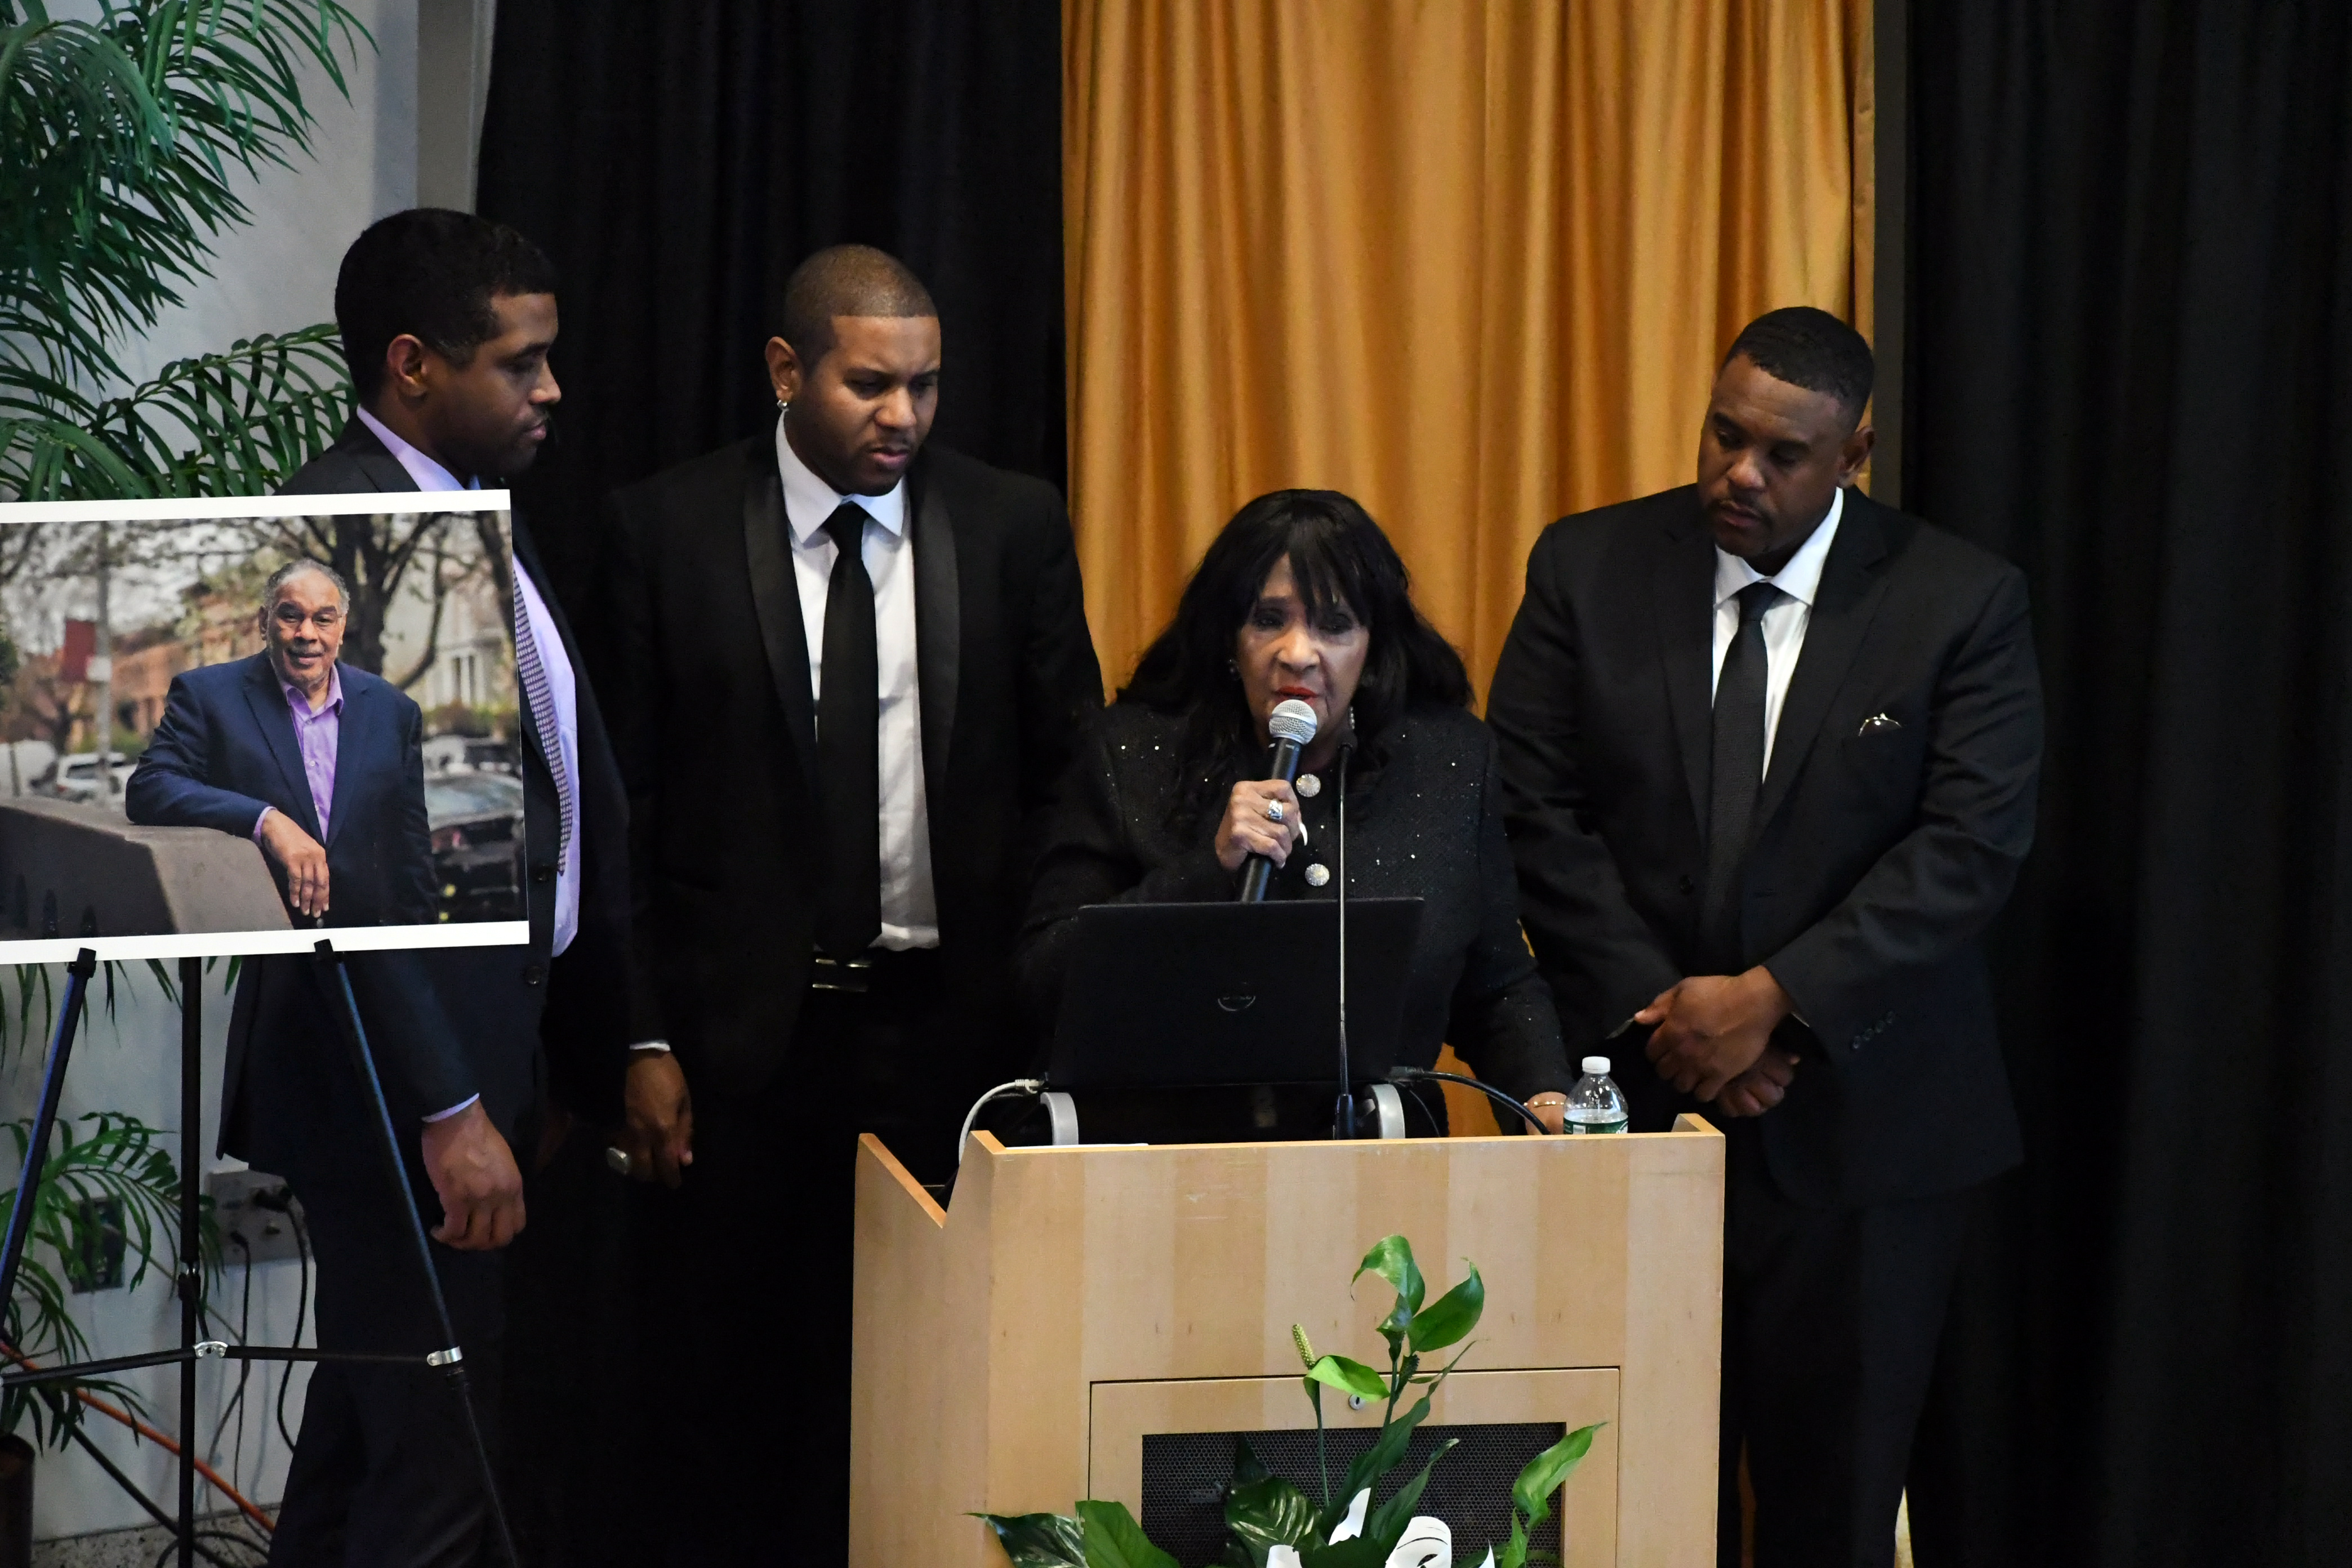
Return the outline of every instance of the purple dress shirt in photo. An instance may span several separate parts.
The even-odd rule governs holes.
[[[281,682],[289,705],[307,783],[314,806],[320,842],[324,845],[331,829],[330,820],[340,742],[340,718],[343,700],[339,667],[331,668],[325,703],[313,712],[304,693],[292,683]],[[261,826],[270,808],[266,807],[254,826],[254,837],[258,841]]]

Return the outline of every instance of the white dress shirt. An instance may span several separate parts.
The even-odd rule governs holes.
[[[1783,595],[1761,617],[1761,632],[1768,661],[1763,766],[1768,774],[1780,710],[1801,652],[1823,565],[1842,517],[1843,489],[1838,489],[1824,519],[1779,573],[1767,578],[1740,558],[1717,549],[1711,693],[1739,626],[1740,614],[1737,595],[1755,582],[1771,582]]]
[[[580,776],[577,680],[559,631],[545,601],[520,559],[512,560],[512,570],[523,622],[537,648],[556,712],[560,753],[578,806]],[[377,436],[424,491],[443,492],[478,489],[478,479],[462,485],[442,465],[404,441],[362,407],[357,410],[360,419]],[[577,935],[580,910],[580,836],[576,825],[558,868],[551,956],[562,954]]]
[[[814,473],[791,447],[780,415],[774,441],[807,647],[812,700],[821,700],[824,617],[836,547],[824,526],[841,504],[853,502],[868,515],[862,535],[862,559],[874,587],[877,664],[880,838],[878,947],[894,950],[938,947],[939,938],[923,766],[913,548],[907,528],[907,487],[904,480],[881,496],[844,496]]]

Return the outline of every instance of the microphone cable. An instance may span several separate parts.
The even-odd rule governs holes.
[[[1347,718],[1348,728],[1337,753],[1336,841],[1337,845],[1338,1041],[1339,1078],[1335,1120],[1335,1136],[1352,1141],[1357,1135],[1347,1012],[1348,990],[1348,947],[1347,941],[1348,868],[1347,800],[1349,765],[1354,743],[1352,707]]]
[[[1523,1102],[1473,1077],[1439,1071],[1399,1067],[1391,1070],[1391,1078],[1410,1082],[1434,1081],[1455,1084],[1476,1090],[1496,1103],[1508,1109],[1524,1120],[1535,1135],[1554,1135]]]
[[[970,1109],[960,1131],[957,1146],[957,1163],[960,1169],[965,1148],[982,1109],[994,1100],[1019,1093],[1036,1096],[1042,1093],[1046,1086],[1044,1079],[1020,1079],[1001,1084],[983,1094]]]

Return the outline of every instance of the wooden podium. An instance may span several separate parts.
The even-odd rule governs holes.
[[[1078,1498],[1118,1499],[1140,1516],[1146,1435],[1312,1427],[1290,1325],[1302,1323],[1317,1349],[1386,1363],[1374,1324],[1391,1299],[1370,1276],[1350,1299],[1348,1279],[1370,1244],[1392,1232],[1411,1239],[1435,1296],[1475,1260],[1487,1292],[1475,1345],[1433,1403],[1430,1423],[1608,1422],[1564,1491],[1566,1563],[1705,1564],[1715,1555],[1724,1141],[1707,1122],[1686,1115],[1671,1134],[1005,1149],[985,1131],[973,1138],[950,1210],[942,1210],[870,1134],[858,1153],[851,1555],[856,1568],[997,1568],[1005,1559],[974,1512],[1069,1511]],[[1381,1413],[1326,1397],[1329,1426],[1376,1426]]]

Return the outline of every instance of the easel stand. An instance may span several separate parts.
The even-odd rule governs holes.
[[[503,1561],[520,1566],[446,1301],[342,956],[324,939],[315,947],[318,977],[333,1006],[357,1075],[367,1092],[383,1170],[399,1199],[415,1256],[425,1282],[442,1349],[421,1355],[247,1346],[201,1339],[201,959],[187,957],[178,961],[182,1008],[180,1260],[174,1286],[182,1305],[179,1348],[30,1371],[0,1373],[0,1386],[24,1386],[79,1380],[151,1366],[180,1365],[180,1443],[176,1521],[143,1494],[85,1437],[80,1445],[160,1522],[176,1530],[179,1568],[194,1568],[198,1551],[195,1537],[196,1362],[208,1356],[242,1361],[426,1365],[440,1369],[464,1418]],[[12,1300],[87,989],[98,965],[94,951],[83,948],[68,969],[68,982],[45,1068],[40,1100],[0,1256],[0,1309]]]

